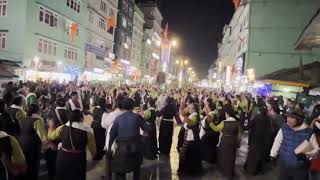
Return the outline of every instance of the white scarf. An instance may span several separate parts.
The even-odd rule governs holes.
[[[72,125],[73,129],[74,128],[88,132],[92,134],[94,134],[93,129],[90,127],[86,126],[81,122],[73,122]],[[68,121],[65,125],[69,127],[70,127],[70,121]]]
[[[8,137],[9,135],[4,131],[0,131],[0,138]]]
[[[68,101],[70,105],[72,111],[73,110],[79,109],[77,110],[82,110],[82,105],[80,101],[78,99],[79,105],[80,103],[80,108],[77,108],[73,102],[72,99],[69,99]]]
[[[188,123],[184,123],[184,127],[187,132],[187,136],[186,140],[189,141],[194,141],[194,135],[192,130],[190,129],[188,129],[187,124]],[[199,114],[196,112],[194,112],[190,114],[188,118],[190,119]]]
[[[9,107],[16,109],[22,110],[23,112],[23,108],[20,106],[18,106],[14,104],[13,104]]]
[[[58,111],[59,109],[63,109],[66,110],[66,107],[56,107],[55,110],[55,112],[60,123],[61,124],[63,124],[62,121],[61,117]]]

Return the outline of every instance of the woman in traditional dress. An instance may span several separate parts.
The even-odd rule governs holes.
[[[26,113],[23,109],[22,104],[22,97],[20,96],[16,96],[13,101],[11,106],[9,107],[8,107],[7,111],[10,116],[13,120],[13,125],[11,131],[12,135],[14,135],[17,139],[20,134],[20,130],[21,130],[20,124],[26,117]]]
[[[93,157],[93,160],[101,160],[103,157],[105,153],[104,150],[105,141],[106,137],[106,131],[103,127],[102,129],[101,123],[103,114],[107,111],[107,105],[106,100],[104,97],[100,97],[98,104],[98,106],[94,107],[93,112],[93,121],[91,125],[92,129],[93,127],[95,137],[97,152],[95,157]]]
[[[25,172],[26,168],[27,168],[24,155],[20,146],[16,138],[10,135],[5,132],[1,123],[0,121],[0,179],[3,180],[15,180],[20,174]],[[0,116],[2,116],[1,113]]]
[[[80,110],[75,110],[71,112],[70,121],[54,130],[52,129],[49,130],[48,137],[50,140],[54,140],[61,139],[61,147],[58,152],[57,160],[56,165],[56,180],[68,180],[72,179],[81,180],[86,180],[86,147],[88,146],[89,150],[93,156],[96,154],[95,140],[92,128],[84,126],[83,122],[83,115]]]
[[[209,118],[213,119],[214,123],[217,123],[216,119],[217,110],[216,112],[216,107],[211,98],[204,100],[204,111],[206,116],[205,117],[201,122],[200,138],[201,140],[201,150],[202,160],[203,160],[210,163],[215,164],[217,160],[217,145],[219,137],[219,132],[216,132],[211,129],[207,120],[205,120]]]
[[[160,111],[160,116],[162,116],[162,118],[160,123],[159,142],[159,149],[161,154],[169,156],[170,154],[172,142],[173,130],[173,126],[174,124],[173,119],[177,114],[177,107],[175,106],[173,98],[169,98],[171,97],[167,98],[165,107]]]
[[[157,151],[158,149],[157,144],[156,125],[155,120],[156,122],[157,112],[155,108],[155,100],[153,99],[149,99],[147,104],[148,108],[144,113],[144,117],[148,126],[149,126],[150,131],[148,134],[148,136],[144,136],[144,157],[148,159],[153,160],[157,158]]]
[[[199,129],[199,124],[200,120],[199,113],[199,108],[197,104],[192,104],[188,106],[188,107],[190,115],[185,115],[184,118],[184,123],[183,128],[185,129],[184,132],[184,137],[182,145],[179,152],[179,166],[178,173],[179,175],[186,174],[192,174],[201,173],[202,169],[201,154],[200,146]]]
[[[209,118],[208,117],[208,122],[211,129],[217,132],[220,132],[220,135],[218,145],[218,164],[221,171],[222,175],[229,179],[233,179],[234,175],[235,162],[236,156],[236,148],[237,150],[239,139],[238,141],[239,125],[238,123],[234,117],[235,115],[233,109],[229,107],[225,107],[223,111],[225,114],[225,120],[220,123],[217,125],[211,121],[213,120]]]
[[[33,104],[29,105],[29,110],[27,115],[27,119],[21,121],[21,128],[20,143],[26,159],[27,165],[27,172],[25,178],[28,179],[36,180],[38,179],[38,175],[40,163],[40,155],[42,143],[45,143],[47,140],[47,131],[46,131],[43,118],[40,115],[41,111],[40,107],[36,104]]]

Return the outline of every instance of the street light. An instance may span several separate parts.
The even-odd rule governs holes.
[[[172,42],[171,42],[173,47],[176,47],[178,44],[177,40],[172,40]]]

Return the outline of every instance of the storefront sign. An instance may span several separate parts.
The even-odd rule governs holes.
[[[91,45],[91,44],[86,43],[85,48],[86,51],[91,52],[99,56],[103,56],[104,57],[106,52],[105,49]]]
[[[77,75],[81,74],[80,73],[80,67],[79,66],[71,65],[64,65],[63,69],[64,73],[72,74]]]
[[[44,60],[40,60],[42,61],[39,61],[37,66],[37,70],[42,71],[56,71],[57,69],[57,67],[56,62],[48,61]]]

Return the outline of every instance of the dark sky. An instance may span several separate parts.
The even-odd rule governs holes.
[[[222,36],[222,30],[224,25],[229,23],[233,13],[234,8],[233,5],[232,0],[162,0],[161,9],[164,18],[169,24],[169,32],[173,32],[179,39],[179,49],[183,55],[186,55],[190,60],[192,65],[201,79],[206,76],[210,65],[213,63],[217,56],[217,45],[220,41]]]

